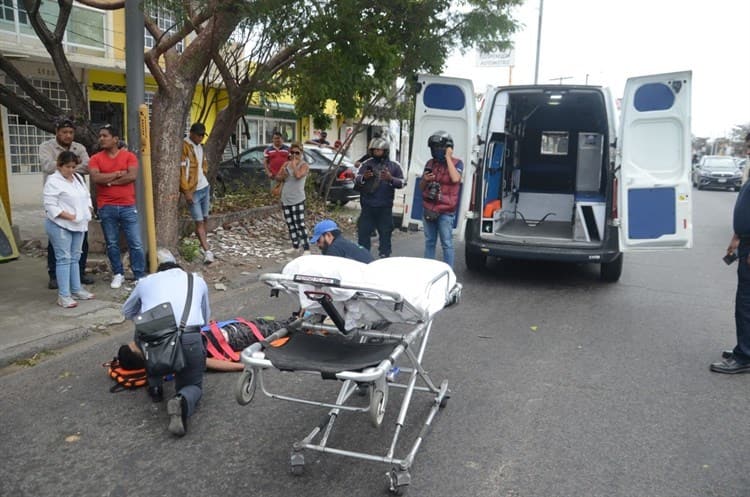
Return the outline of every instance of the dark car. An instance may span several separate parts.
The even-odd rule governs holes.
[[[316,192],[321,193],[333,173],[334,177],[327,197],[328,201],[339,205],[343,205],[359,198],[359,193],[354,188],[355,166],[347,157],[336,157],[334,150],[328,148],[305,144],[303,150],[305,161],[310,165],[310,178],[313,182]],[[264,168],[264,150],[270,145],[258,145],[244,151],[237,157],[225,161],[220,164],[215,187],[216,195],[221,196],[236,191],[241,188],[256,185],[269,185]],[[338,163],[340,158],[340,164],[333,169],[334,160]]]
[[[692,184],[699,189],[708,188],[716,188],[732,190],[739,189],[742,183],[742,171],[738,166],[737,162],[733,157],[725,156],[704,156],[692,171]]]

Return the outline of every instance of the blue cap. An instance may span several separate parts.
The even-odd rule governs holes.
[[[313,235],[310,240],[310,243],[316,243],[323,234],[340,229],[337,225],[332,219],[326,219],[321,221],[315,225]]]

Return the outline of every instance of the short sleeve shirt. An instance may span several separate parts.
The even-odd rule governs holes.
[[[284,163],[288,160],[289,152],[289,146],[283,145],[278,149],[271,145],[265,149],[264,156],[268,161],[270,171],[273,176],[276,176],[279,172]]]
[[[112,173],[120,170],[127,173],[128,167],[138,167],[137,157],[131,152],[125,149],[120,149],[118,153],[115,157],[110,157],[106,150],[100,151],[92,156],[89,163],[89,169],[97,169],[102,173]],[[100,208],[106,205],[127,206],[135,205],[135,181],[124,185],[116,185],[108,186],[104,184],[96,184],[96,190],[97,206]]]

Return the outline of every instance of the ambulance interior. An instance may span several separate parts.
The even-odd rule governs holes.
[[[603,94],[598,90],[548,87],[544,89],[508,90],[498,95],[491,109],[482,175],[482,237],[498,241],[498,237],[505,237],[509,240],[546,244],[574,243],[588,246],[602,244],[606,223],[606,201],[609,190],[607,169],[609,136],[606,108]]]

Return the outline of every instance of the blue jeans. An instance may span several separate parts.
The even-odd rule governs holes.
[[[210,185],[204,188],[193,192],[192,203],[188,205],[192,219],[197,222],[203,221],[208,218],[210,207]]]
[[[198,403],[202,396],[202,382],[206,365],[206,353],[203,340],[203,335],[199,332],[191,332],[182,334],[181,342],[186,364],[184,369],[174,375],[175,379],[175,392],[185,398],[187,403],[187,416],[189,417],[194,413]],[[149,386],[163,386],[163,376],[148,376],[148,382]]]
[[[145,256],[140,234],[137,211],[135,206],[104,205],[98,211],[106,244],[107,255],[110,261],[113,274],[124,275],[119,243],[121,228],[124,232],[130,253],[130,265],[136,279],[145,276]]]
[[[454,260],[453,236],[452,232],[455,216],[454,212],[446,214],[440,214],[436,221],[427,221],[423,220],[423,225],[425,236],[425,250],[424,257],[430,259],[436,259],[436,243],[439,236],[443,253],[443,261],[453,268]]]
[[[58,225],[47,218],[45,226],[49,241],[52,245],[56,259],[55,272],[58,285],[58,292],[61,297],[71,297],[71,293],[78,293],[81,289],[79,262],[82,250],[82,244],[85,232],[72,231]]]
[[[377,230],[379,238],[379,243],[378,252],[380,257],[389,257],[391,254],[391,240],[393,228],[392,211],[392,206],[376,207],[361,205],[361,213],[358,224],[358,244],[370,252],[371,245],[371,234],[373,230]]]
[[[48,272],[50,279],[56,279],[56,259],[53,245],[48,242],[47,255]],[[87,232],[84,232],[81,255],[79,260],[80,276],[83,277],[86,267],[88,251]]]

